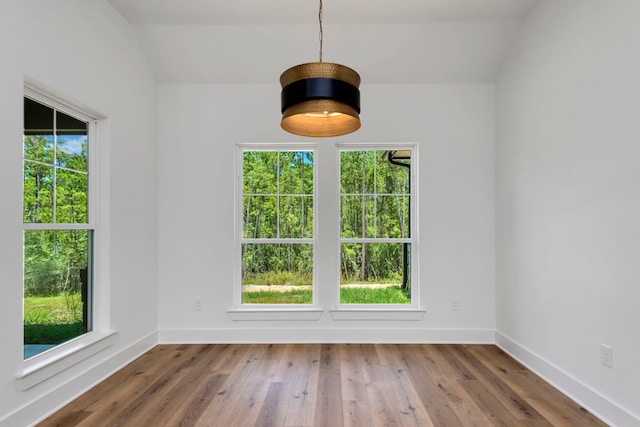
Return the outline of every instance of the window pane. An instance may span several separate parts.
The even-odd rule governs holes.
[[[377,194],[409,194],[410,190],[409,186],[410,172],[408,159],[401,162],[406,166],[391,163],[385,159],[385,151],[377,151],[376,154],[376,190]]]
[[[87,172],[87,139],[86,135],[59,135],[56,141],[57,150],[56,157],[57,165],[63,167],[79,171]]]
[[[379,237],[376,234],[376,223],[382,219],[376,217],[375,212],[376,196],[364,196],[364,207],[365,211],[364,218],[364,233],[363,237],[368,238],[372,238]]]
[[[277,228],[278,198],[274,196],[245,196],[243,199],[243,238],[277,238]]]
[[[360,151],[340,151],[340,190],[341,194],[362,194],[365,188],[363,183],[364,177],[364,152]]]
[[[24,135],[23,140],[23,154],[25,159],[41,162],[48,164],[53,165],[54,161],[54,142],[53,135]]]
[[[376,237],[381,238],[409,238],[409,196],[378,196],[376,199],[376,210],[377,224]]]
[[[301,173],[304,177],[303,184],[303,194],[311,195],[314,191],[314,176],[313,172],[314,162],[314,153],[310,151],[303,151],[302,154],[302,158]]]
[[[363,188],[365,194],[376,194],[376,187],[375,183],[376,175],[375,175],[377,159],[376,156],[377,151],[364,151],[363,166],[364,170],[363,177],[364,186]]]
[[[77,119],[59,111],[56,111],[56,144],[57,150],[56,154],[57,165],[68,168],[80,171],[87,171],[87,123]]]
[[[28,98],[24,98],[24,157],[26,159],[53,164],[54,160],[54,110],[50,107],[35,101]]]
[[[56,223],[87,223],[88,180],[88,176],[84,173],[58,169],[56,177]]]
[[[91,242],[92,232],[87,230],[26,230],[24,234],[24,348],[26,358],[81,335],[91,330],[91,272]]]
[[[312,304],[313,251],[313,244],[274,244],[244,243],[242,247],[242,303],[247,304]]]
[[[279,198],[280,202],[280,238],[308,238],[313,237],[313,200],[312,196],[283,196]]]
[[[273,151],[245,151],[243,154],[243,190],[244,194],[277,194],[278,190],[277,184],[278,172],[278,153]]]
[[[363,237],[364,233],[363,214],[363,200],[362,196],[341,196],[341,238],[352,238]]]
[[[87,123],[60,111],[56,111],[56,135],[87,135]]]
[[[375,201],[377,199],[373,196],[341,196],[341,238],[374,238],[376,231],[375,226],[376,222]]]
[[[341,304],[410,304],[410,245],[405,243],[348,243],[340,245],[341,252],[340,297]]]
[[[23,221],[26,223],[53,223],[53,199],[54,177],[54,167],[24,160],[23,205]]]
[[[312,153],[304,151],[284,151],[280,153],[280,181],[279,190],[280,194],[313,194],[313,160]]]

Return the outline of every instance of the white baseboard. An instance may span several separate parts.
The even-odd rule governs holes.
[[[547,360],[503,334],[496,330],[495,337],[496,345],[563,393],[611,426],[628,427],[640,427],[640,416],[636,415],[617,404]]]
[[[43,420],[121,368],[157,344],[157,332],[153,332],[119,351],[108,358],[78,374],[71,380],[66,382],[44,394],[39,396],[33,401],[16,410],[0,420],[0,427],[31,426]]]
[[[160,344],[193,343],[358,343],[461,343],[494,344],[494,329],[437,329],[395,328],[391,329],[375,328],[359,328],[317,329],[313,328],[287,329],[232,328],[234,329],[171,329],[159,330],[158,337]]]

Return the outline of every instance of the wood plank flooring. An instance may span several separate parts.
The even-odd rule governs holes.
[[[283,426],[369,427],[374,426],[605,426],[601,421],[546,383],[495,346],[487,345],[298,344],[231,345],[158,345],[42,422],[39,426]]]

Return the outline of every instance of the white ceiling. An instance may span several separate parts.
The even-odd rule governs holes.
[[[363,83],[427,83],[490,82],[494,80],[522,21],[539,0],[323,0],[324,39],[323,60],[348,65],[361,73]],[[277,83],[281,71],[299,63],[317,61],[319,53],[318,0],[108,0],[135,28],[158,81],[162,83]]]

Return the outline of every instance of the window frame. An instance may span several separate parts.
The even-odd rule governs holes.
[[[266,143],[236,143],[234,195],[235,199],[234,208],[234,251],[233,304],[226,312],[232,321],[318,321],[326,310],[334,321],[421,321],[427,310],[421,307],[420,296],[419,266],[418,177],[418,143],[332,143],[324,142],[320,144],[300,143]],[[410,150],[412,154],[410,175],[411,179],[411,251],[411,304],[374,304],[366,305],[340,304],[340,250],[336,251],[335,258],[320,259],[319,252],[340,246],[340,189],[339,161],[340,153],[342,149],[363,150]],[[241,256],[242,216],[242,151],[247,150],[314,150],[314,239],[313,304],[296,306],[287,304],[270,305],[264,304],[242,304],[242,260]],[[324,281],[327,273],[335,278],[321,285],[318,279],[321,275]],[[335,207],[323,208],[320,204],[334,203]],[[330,227],[334,231],[322,234],[321,225],[323,229]],[[333,217],[320,219],[320,215],[328,215],[329,211]],[[323,269],[323,273],[319,276],[319,269]]]
[[[360,320],[374,320],[395,319],[393,313],[416,312],[418,319],[425,311],[420,309],[419,261],[418,217],[418,166],[417,143],[336,143],[336,165],[337,171],[335,185],[337,200],[336,215],[338,219],[338,226],[336,232],[336,262],[338,266],[336,281],[336,308],[331,311],[335,320],[348,320],[353,317],[347,313],[362,313],[364,316],[355,316]],[[380,238],[376,237],[346,238],[341,237],[342,222],[341,213],[340,186],[341,182],[340,163],[341,151],[411,151],[411,161],[409,171],[410,184],[409,203],[409,238]],[[409,243],[411,248],[410,265],[410,275],[411,291],[409,304],[341,304],[340,299],[340,268],[341,246],[345,243]],[[399,318],[405,318],[403,314]]]
[[[108,146],[109,132],[108,119],[84,105],[68,100],[63,96],[33,80],[25,77],[22,101],[26,98],[53,108],[63,113],[87,122],[87,223],[25,223],[23,218],[21,222],[22,232],[33,230],[91,230],[90,261],[89,274],[91,274],[90,307],[88,313],[91,330],[81,335],[22,361],[16,376],[19,389],[26,390],[113,345],[117,331],[111,328],[110,313],[110,241],[109,234],[110,226],[109,199],[110,185],[108,176],[104,171],[109,171],[110,161]],[[24,208],[24,190],[22,190],[21,212]],[[24,175],[24,156],[21,169]],[[22,251],[24,257],[24,245]],[[24,322],[24,311],[22,317]]]
[[[246,313],[257,313],[260,320],[280,320],[281,314],[286,319],[291,319],[290,313],[299,313],[292,318],[299,320],[316,320],[320,314],[317,289],[318,245],[318,156],[316,144],[302,143],[243,143],[236,144],[235,169],[236,180],[235,187],[235,208],[234,221],[235,239],[233,308],[227,311],[233,320],[255,320],[253,316],[246,317]],[[244,237],[243,231],[244,163],[243,153],[247,151],[281,152],[286,151],[307,151],[313,153],[313,203],[313,237],[287,238],[263,238],[253,239]],[[260,304],[242,303],[242,244],[247,243],[291,243],[312,244],[312,263],[313,267],[312,278],[312,302],[308,304]]]

